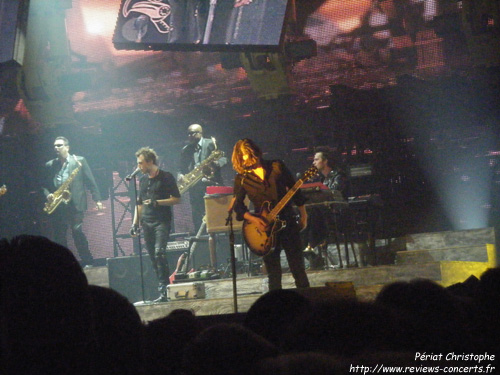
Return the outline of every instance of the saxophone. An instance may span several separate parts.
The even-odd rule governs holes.
[[[204,177],[209,178],[213,177],[214,172],[213,167],[210,165],[224,156],[224,152],[217,149],[215,138],[212,137],[212,140],[215,146],[215,148],[212,152],[207,159],[204,160],[190,172],[184,175],[183,179],[178,185],[179,190],[180,194],[184,193],[189,189],[200,181]]]
[[[81,169],[82,165],[76,158],[73,154],[74,159],[79,165],[70,175],[66,181],[64,181],[62,185],[53,193],[54,199],[50,202],[46,202],[43,211],[48,214],[52,214],[61,203],[68,204],[71,198],[71,193],[69,187],[72,182]]]

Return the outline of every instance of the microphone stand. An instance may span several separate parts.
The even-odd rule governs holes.
[[[140,231],[137,236],[140,266],[141,287],[142,299],[142,303],[146,305],[145,296],[144,280],[143,263],[141,239]],[[136,214],[139,220],[141,219],[138,217],[137,198],[137,184],[136,177],[137,176],[133,175],[134,199],[134,214],[132,219],[132,223]],[[130,181],[130,179],[128,179],[129,176],[126,178]]]
[[[228,214],[226,221],[226,227],[228,224],[230,228],[229,235],[230,251],[231,259],[232,277],[233,287],[233,297],[234,313],[238,313],[237,296],[236,270],[235,244],[235,239],[233,227],[233,219],[232,217],[233,211],[232,204]]]

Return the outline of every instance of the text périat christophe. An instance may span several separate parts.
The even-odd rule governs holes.
[[[452,352],[444,354],[445,353],[437,353],[416,352],[415,356],[415,360],[426,361],[439,361],[443,360],[450,361],[473,361],[479,363],[483,361],[487,361],[491,362],[495,360],[495,355],[486,353],[482,354],[466,353],[459,353]]]

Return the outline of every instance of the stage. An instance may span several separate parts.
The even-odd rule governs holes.
[[[397,281],[407,281],[417,278],[430,279],[446,287],[464,281],[472,275],[479,277],[486,269],[497,266],[497,256],[495,244],[495,232],[493,228],[413,234],[401,238],[386,240],[374,249],[387,259],[394,259],[393,264],[361,265],[355,267],[352,263],[342,268],[332,267],[325,270],[307,270],[311,288],[299,291],[314,300],[341,297],[355,297],[363,301],[372,301],[384,285]],[[244,313],[249,309],[253,302],[266,292],[266,275],[250,276],[246,273],[238,273],[236,280],[236,304],[233,297],[233,281],[231,277],[203,281],[206,297],[195,299],[182,299],[154,304],[147,301],[133,301],[142,319],[148,321],[165,316],[175,309],[190,309],[198,316]],[[92,267],[84,270],[90,284],[110,287],[110,276],[108,267]],[[288,289],[294,288],[293,278],[290,273],[283,273],[283,288]],[[333,245],[328,246],[333,258],[337,250]],[[124,276],[123,283],[133,282],[137,284],[137,280],[131,280]],[[140,285],[132,286],[140,289]]]

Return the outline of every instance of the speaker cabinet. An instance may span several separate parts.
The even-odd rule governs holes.
[[[228,215],[228,211],[231,203],[233,195],[231,194],[214,194],[205,196],[206,227],[207,233],[212,233],[229,232],[229,226],[226,226],[226,220]],[[233,211],[233,230],[236,232],[241,232],[243,223],[244,222],[236,220],[236,215]],[[249,206],[249,201],[246,197],[245,203]]]
[[[108,258],[107,262],[109,278],[109,286],[127,298],[132,303],[145,300],[150,301],[158,298],[159,294],[157,289],[158,285],[158,281],[152,266],[149,255],[142,255],[143,266],[144,298],[142,294],[141,277],[141,269],[139,256],[129,256],[112,258]]]

